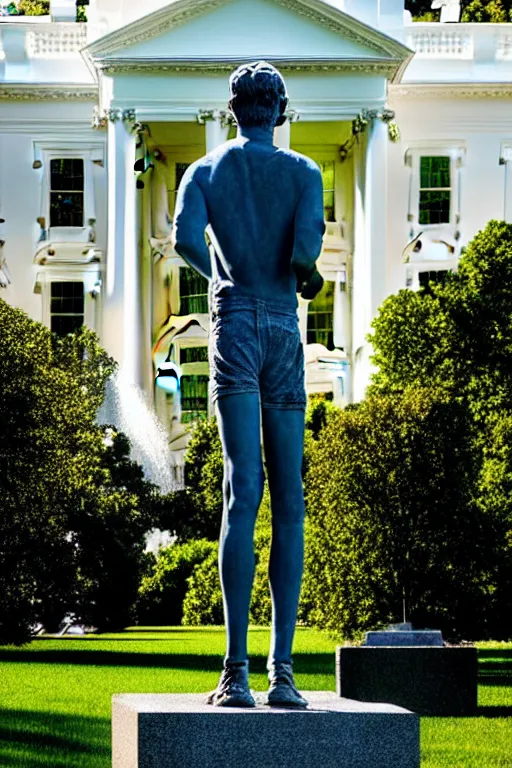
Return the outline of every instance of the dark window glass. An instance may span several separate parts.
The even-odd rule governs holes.
[[[54,159],[50,161],[50,227],[84,227],[84,159],[65,158],[67,159]]]
[[[449,223],[450,219],[451,195],[450,158],[446,156],[422,156],[420,160],[420,186],[419,209],[419,223],[425,225],[432,224]]]
[[[184,175],[186,171],[190,164],[191,163],[182,163],[176,162],[175,181],[175,189],[178,190],[179,186]]]
[[[424,271],[418,273],[418,277],[420,286],[424,291],[426,293],[432,293],[431,286],[434,284],[441,284],[445,282],[448,270],[435,270],[433,271]]]
[[[184,315],[200,313],[208,313],[208,280],[198,273],[193,269],[189,267],[180,267],[180,315]]]
[[[81,327],[84,323],[84,286],[83,282],[78,282],[64,281],[64,282],[51,282],[51,303],[50,307],[51,323],[51,330],[60,335],[71,333]]]
[[[181,378],[181,397],[182,423],[190,423],[207,417],[208,409],[208,387],[209,377],[205,375],[183,375]]]
[[[318,343],[324,345],[328,350],[334,350],[333,333],[334,291],[334,282],[330,281],[325,281],[322,289],[315,299],[310,302],[308,309],[307,340],[307,344]]]
[[[208,348],[205,346],[201,347],[197,347],[183,348],[180,351],[180,363],[183,364],[187,363],[208,362]]]

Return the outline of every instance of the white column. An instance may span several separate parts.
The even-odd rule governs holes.
[[[504,165],[504,191],[503,218],[508,223],[512,223],[512,146],[502,148],[500,163]]]
[[[206,149],[207,153],[213,150],[218,146],[224,143],[228,138],[229,128],[229,124],[225,123],[220,113],[212,112],[211,115],[205,118],[205,129]]]
[[[134,384],[139,385],[141,376],[141,350],[140,283],[138,255],[136,183],[134,175],[135,151],[135,136],[131,131],[131,123],[121,119],[117,119],[108,126],[108,241],[102,341],[108,352],[115,358],[122,368],[122,375]]]
[[[352,301],[353,313],[353,396],[356,401],[362,399],[369,381],[371,366],[370,360],[371,348],[366,339],[371,323],[387,293],[386,253],[387,249],[387,147],[388,137],[387,124],[376,118],[369,127],[366,138],[366,149],[362,140],[356,148],[354,154],[354,173],[355,185],[353,287]]]
[[[376,315],[379,307],[386,296],[387,264],[386,256],[387,246],[387,170],[388,132],[387,123],[377,118],[369,127],[368,145],[366,159],[365,206],[365,222],[367,230],[367,238],[368,262],[370,269],[370,322]]]

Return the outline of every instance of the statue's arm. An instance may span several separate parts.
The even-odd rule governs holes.
[[[178,191],[174,218],[173,233],[173,244],[176,251],[181,256],[195,269],[206,278],[212,279],[210,256],[205,237],[205,230],[208,224],[208,215],[206,203],[203,192],[196,178],[197,169],[191,167],[185,172]]]
[[[323,284],[323,280],[316,268],[316,262],[321,252],[323,235],[325,231],[323,200],[323,187],[321,173],[318,167],[309,166],[307,170],[307,178],[296,210],[294,232],[294,244],[292,258],[292,266],[297,277],[297,288],[304,298],[311,299],[319,292]]]

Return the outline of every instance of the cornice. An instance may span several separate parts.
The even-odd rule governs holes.
[[[243,62],[241,58],[232,58],[220,60],[206,59],[173,59],[165,60],[153,58],[145,58],[131,59],[119,58],[100,60],[96,61],[97,68],[105,74],[110,75],[129,73],[154,72],[199,72],[207,74],[223,74],[229,73],[239,64]],[[390,77],[396,72],[399,62],[387,59],[371,58],[360,59],[356,58],[338,59],[279,59],[267,56],[266,60],[273,64],[282,72],[351,72],[365,74],[377,74],[386,77]]]
[[[0,100],[25,101],[97,101],[98,95],[98,90],[97,86],[91,85],[55,84],[42,84],[38,85],[21,83],[4,84],[0,84]]]
[[[402,84],[389,86],[389,94],[392,98],[403,99],[418,99],[422,98],[437,99],[500,99],[504,100],[512,99],[512,83],[453,83],[421,84]]]
[[[233,0],[178,0],[174,3],[107,35],[92,43],[83,50],[83,56],[94,66],[119,52],[183,25],[204,14],[209,13],[225,5]],[[321,0],[271,0],[277,4],[357,44],[374,49],[392,68],[394,74],[403,69],[413,56],[413,52],[403,44]]]

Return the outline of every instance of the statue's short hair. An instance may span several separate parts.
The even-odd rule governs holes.
[[[286,121],[285,113],[288,103],[288,96],[286,86],[283,78],[277,69],[267,62],[263,61],[258,61],[238,67],[231,75],[229,83],[230,87],[230,100],[229,105],[239,126],[257,126],[267,128],[272,128],[277,125],[281,125]]]

